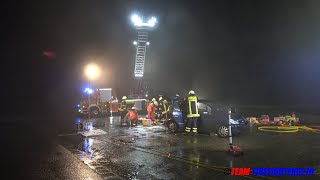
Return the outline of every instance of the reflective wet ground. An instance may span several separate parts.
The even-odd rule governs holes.
[[[234,138],[234,144],[241,147],[244,152],[244,156],[240,157],[232,157],[227,153],[228,145],[228,139],[215,136],[203,135],[201,134],[196,137],[188,136],[179,133],[175,134],[170,133],[162,126],[145,127],[141,126],[135,127],[120,127],[120,122],[119,117],[105,117],[107,118],[85,119],[75,119],[75,122],[82,121],[85,125],[86,131],[100,129],[106,132],[106,134],[87,137],[80,135],[75,131],[64,130],[59,133],[59,143],[65,147],[96,172],[107,179],[227,179],[232,177],[224,175],[224,168],[231,167],[314,167],[318,173],[320,169],[320,133],[307,132],[285,133],[260,132],[255,126],[248,126],[243,129],[242,133]],[[255,177],[259,179],[266,179],[266,177]],[[316,179],[320,177],[313,177]]]

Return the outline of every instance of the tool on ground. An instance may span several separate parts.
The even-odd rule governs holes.
[[[233,145],[232,139],[232,135],[231,120],[231,113],[235,112],[234,108],[231,108],[228,113],[229,115],[229,147],[228,152],[232,155],[236,157],[242,156],[244,154],[240,147],[236,146]]]

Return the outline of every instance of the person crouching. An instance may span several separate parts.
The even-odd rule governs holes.
[[[125,117],[125,122],[130,124],[130,126],[131,128],[131,125],[136,126],[138,122],[138,118],[139,118],[137,111],[136,112],[135,107],[132,107],[128,112]]]

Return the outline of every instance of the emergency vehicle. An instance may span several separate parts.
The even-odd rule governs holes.
[[[111,111],[114,109],[118,109],[118,104],[117,100],[113,100],[112,92],[112,88],[104,88],[94,89],[86,88],[83,93],[81,99],[79,107],[79,113],[83,114],[87,114],[90,113],[90,115],[95,116],[102,114],[110,115]]]
[[[137,112],[141,115],[142,114],[146,114],[147,112],[148,100],[146,99],[140,98],[136,98],[128,97],[128,99],[126,99],[126,109],[127,111],[131,109],[133,106],[135,107]],[[117,114],[118,116],[119,112],[119,109],[121,101],[121,99],[118,103],[118,100],[114,100],[110,102],[110,109],[113,115]]]
[[[133,99],[128,98],[126,101],[126,109],[128,110],[132,108],[134,106],[136,110],[139,114],[146,114],[147,112],[148,101],[146,99],[142,99],[138,98],[137,99],[133,98]]]

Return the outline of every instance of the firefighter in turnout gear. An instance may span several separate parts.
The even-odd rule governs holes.
[[[193,90],[191,90],[190,92],[189,90],[189,95],[186,100],[187,112],[187,124],[185,129],[186,133],[191,133],[192,131],[193,135],[196,135],[197,133],[197,121],[200,116],[198,109],[198,98]]]
[[[159,105],[158,101],[154,98],[152,100],[153,104],[154,102],[155,109],[154,114],[155,112],[155,119],[158,120],[159,119],[158,115],[159,113],[158,109],[159,111]]]
[[[162,112],[163,104],[163,97],[161,97],[163,96],[159,97],[158,106],[157,106],[160,113]]]
[[[158,103],[156,99],[154,98],[152,98],[152,102],[153,102],[155,106],[158,106]]]
[[[166,119],[167,115],[166,116],[167,112],[167,101],[161,96],[160,98],[159,96],[159,101],[158,110],[160,114],[160,117],[159,118],[162,122],[163,124]]]
[[[163,124],[164,122],[165,121],[167,120],[167,116],[168,110],[169,109],[167,100],[163,100],[162,103],[162,111],[161,112]]]
[[[122,99],[121,104],[119,108],[121,118],[122,120],[125,116],[127,112],[127,105],[126,101],[127,97],[125,96],[123,96]]]
[[[151,119],[153,122],[155,119],[155,114],[154,113],[155,109],[155,105],[154,105],[153,101],[151,101],[148,106],[147,109],[148,115],[148,119]]]

